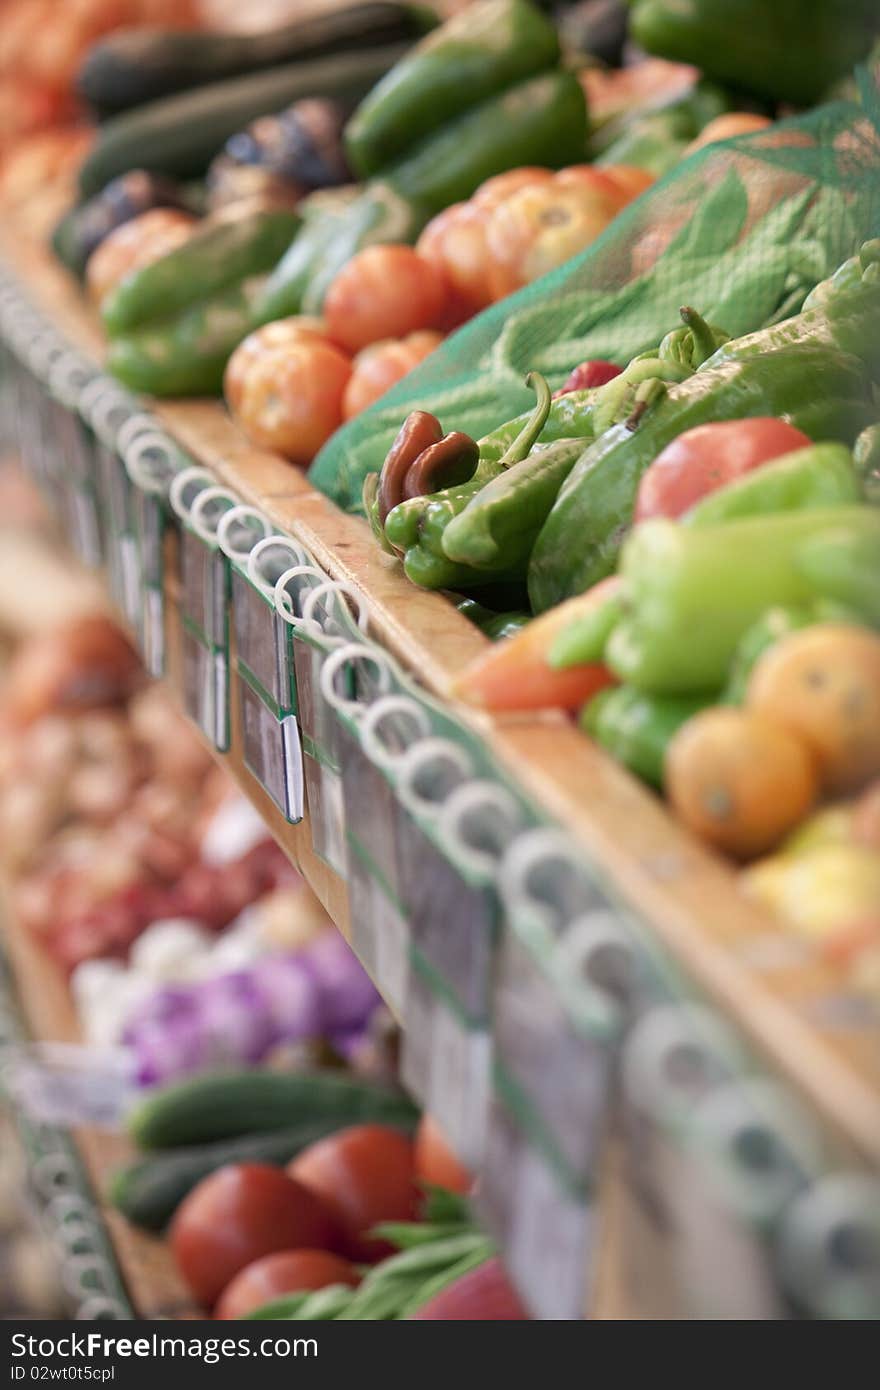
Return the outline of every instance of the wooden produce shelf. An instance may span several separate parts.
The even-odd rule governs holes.
[[[459,707],[455,715],[477,732],[501,765],[547,815],[565,827],[701,993],[739,1027],[762,1060],[801,1094],[838,1142],[846,1162],[880,1166],[880,1050],[876,1031],[838,1005],[845,994],[845,980],[740,895],[732,868],[685,833],[656,798],[579,733],[569,721],[557,715],[495,718]],[[453,677],[484,647],[485,638],[441,597],[418,590],[406,580],[398,563],[377,549],[363,520],[339,512],[295,467],[247,442],[217,402],[150,402],[150,409],[187,453],[311,552],[332,578],[348,580],[368,601],[372,635],[433,694],[447,697]],[[37,232],[51,223],[57,200],[5,218],[0,241],[0,256],[19,278],[31,300],[83,351],[100,361],[104,346],[95,320],[73,282],[54,262]],[[344,928],[346,920],[345,887],[312,853],[307,822],[291,828],[255,785],[234,742],[229,763],[276,836]]]

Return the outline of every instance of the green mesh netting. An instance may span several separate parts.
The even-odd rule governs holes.
[[[678,307],[687,302],[734,337],[797,313],[807,292],[870,237],[880,235],[880,69],[857,74],[861,104],[839,100],[751,135],[738,137],[696,152],[624,211],[591,247],[552,273],[482,313],[456,333],[374,406],[340,430],[321,451],[310,470],[311,481],[345,508],[359,509],[364,476],[379,467],[408,409],[421,408],[436,414],[446,429],[462,429],[477,438],[531,405],[533,397],[523,384],[526,371],[539,370],[556,389],[577,362],[604,357],[624,366],[634,354],[657,345],[666,332],[679,324]]]

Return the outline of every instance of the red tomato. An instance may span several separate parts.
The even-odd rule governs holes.
[[[229,409],[234,412],[240,408],[246,378],[252,366],[273,349],[287,347],[292,343],[306,340],[329,342],[325,324],[321,318],[304,316],[294,316],[269,323],[249,334],[235,350],[229,360],[224,376],[224,393]]]
[[[210,1308],[237,1273],[263,1256],[297,1248],[338,1249],[339,1231],[330,1213],[319,1197],[279,1169],[266,1164],[230,1164],[209,1175],[190,1192],[177,1209],[170,1232],[173,1255],[182,1276],[200,1303]]]
[[[654,183],[653,176],[643,169],[633,166],[618,165],[597,169],[589,165],[570,167],[559,172],[556,177],[560,183],[573,182],[577,180],[600,180],[602,185],[616,202],[619,209],[637,197]]]
[[[413,1143],[398,1131],[376,1124],[367,1124],[348,1128],[311,1145],[288,1166],[289,1174],[323,1201],[344,1233],[344,1253],[357,1260],[377,1260],[392,1250],[386,1242],[368,1238],[367,1232],[381,1221],[411,1221],[417,1218],[420,1196],[415,1180]]]
[[[343,416],[347,420],[368,407],[408,373],[443,341],[443,335],[437,332],[427,330],[412,334],[401,340],[389,340],[374,344],[362,350],[354,360],[352,375],[346,388],[343,400]]]
[[[590,178],[570,172],[568,179],[524,186],[491,211],[486,228],[486,242],[490,257],[489,281],[493,299],[500,299],[562,264],[592,243],[614,217],[620,206],[620,195],[607,179],[598,179],[590,169]]]
[[[97,305],[129,273],[159,259],[189,238],[196,224],[196,219],[190,214],[178,209],[156,208],[145,212],[114,229],[99,245],[88,260],[86,271],[86,283],[90,297]]]
[[[450,292],[453,306],[452,317],[454,322],[461,322],[493,302],[489,286],[489,255],[486,243],[486,227],[489,210],[473,201],[454,205],[431,220],[424,229],[416,247],[418,254],[433,264],[444,277]]]
[[[273,349],[255,362],[246,374],[236,417],[249,438],[257,444],[280,453],[294,463],[307,465],[323,444],[342,422],[342,400],[352,369],[350,359],[339,349],[319,339],[304,336],[285,347]]]
[[[667,445],[644,473],[638,491],[634,516],[636,522],[658,516],[674,518],[684,514],[701,498],[774,458],[810,445],[811,441],[804,433],[782,420],[771,417],[755,417],[706,424],[687,431]]]
[[[581,363],[574,368],[560,389],[553,394],[554,400],[569,392],[595,388],[605,384],[621,374],[622,369],[610,362],[598,358]]]
[[[424,259],[411,246],[395,245],[372,245],[354,256],[332,281],[325,298],[324,313],[330,337],[351,351],[356,351],[382,339],[403,337],[414,331],[436,327],[444,312],[450,294],[445,279],[433,263]]]
[[[284,1294],[321,1289],[338,1283],[354,1287],[360,1282],[358,1272],[350,1262],[334,1254],[321,1250],[299,1249],[272,1254],[261,1258],[248,1265],[227,1285],[216,1306],[214,1318],[224,1320],[242,1318],[251,1311]]]
[[[442,1131],[434,1119],[427,1113],[422,1116],[415,1138],[415,1175],[421,1182],[463,1194],[468,1193],[473,1185],[473,1177],[460,1162],[447,1143]]]

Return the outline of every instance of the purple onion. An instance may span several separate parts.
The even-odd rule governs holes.
[[[321,1036],[324,1030],[324,1015],[319,985],[300,954],[288,956],[267,957],[256,961],[252,967],[252,973],[262,990],[267,1011],[273,1025],[275,1041],[281,1043],[296,1042]]]
[[[249,971],[242,970],[207,980],[196,989],[196,1011],[213,1064],[258,1062],[278,1039],[265,990]]]
[[[329,1032],[343,1031],[362,1027],[381,1001],[380,995],[351,949],[338,931],[329,929],[322,932],[304,948],[300,957],[317,982],[320,994],[324,1027]]]

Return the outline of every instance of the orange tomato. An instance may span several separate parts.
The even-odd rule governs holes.
[[[289,345],[271,350],[253,364],[246,376],[236,417],[250,439],[257,444],[280,453],[293,463],[307,465],[342,421],[342,400],[352,369],[350,360],[341,350],[322,340],[303,336]]]
[[[324,315],[331,338],[353,352],[383,339],[403,337],[412,332],[437,326],[446,307],[449,291],[444,277],[435,265],[406,245],[389,244],[366,247],[344,266],[331,283],[324,301]]]
[[[859,626],[827,623],[815,625],[781,639],[760,657],[751,675],[746,698],[748,708],[777,722],[808,745],[818,764],[824,789],[833,794],[863,788],[872,777],[880,775],[880,635]]]
[[[590,170],[579,173],[568,171],[568,178],[523,187],[491,211],[485,233],[489,257],[489,286],[494,299],[502,298],[562,264],[592,243],[614,217],[620,206],[620,193],[610,181]]]
[[[305,340],[316,340],[329,342],[324,321],[318,317],[294,316],[269,323],[256,330],[243,340],[230,357],[224,376],[224,394],[229,409],[235,413],[240,408],[246,378],[254,364],[269,352]]]
[[[176,209],[154,208],[113,229],[89,258],[86,269],[86,284],[90,298],[96,305],[130,273],[158,260],[190,237],[198,220],[189,213]]]
[[[558,635],[575,619],[583,616],[609,596],[619,584],[618,576],[611,576],[584,594],[576,596],[536,618],[519,632],[490,646],[455,679],[452,690],[461,700],[497,711],[519,711],[554,708],[576,711],[590,698],[615,680],[603,664],[591,663],[557,670],[549,664],[549,654]]]
[[[467,1194],[473,1186],[473,1177],[460,1162],[449,1146],[438,1124],[429,1114],[424,1113],[420,1122],[415,1137],[415,1176],[422,1183],[443,1188],[458,1193]]]
[[[343,417],[347,420],[370,406],[436,348],[444,337],[438,332],[425,330],[410,335],[400,340],[391,339],[371,345],[360,352],[354,360],[352,374],[347,385],[343,399]]]
[[[747,858],[772,849],[805,815],[817,797],[818,781],[815,763],[806,745],[786,728],[753,711],[719,706],[699,712],[677,731],[666,752],[665,790],[679,818],[703,840],[738,857]]]
[[[635,166],[625,165],[608,166],[601,171],[621,195],[621,206],[625,206],[629,202],[640,196],[643,192],[655,182],[654,176],[646,170]]]

